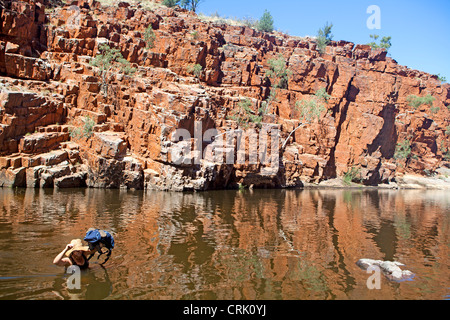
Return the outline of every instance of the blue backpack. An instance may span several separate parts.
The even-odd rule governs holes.
[[[98,260],[102,254],[106,254],[106,258],[104,262],[101,263],[102,265],[108,261],[111,255],[112,251],[114,247],[114,239],[112,235],[107,231],[96,229],[91,227],[87,232],[84,241],[88,242],[89,248],[91,251],[95,250],[99,253]],[[88,257],[88,262],[95,254],[95,252]],[[104,252],[103,248],[106,248],[108,251]]]

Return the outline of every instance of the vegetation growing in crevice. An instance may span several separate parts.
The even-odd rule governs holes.
[[[343,180],[344,184],[349,185],[353,182],[361,183],[362,182],[362,178],[360,169],[357,167],[353,167],[345,173],[343,177]]]
[[[186,71],[190,74],[194,75],[195,77],[195,78],[199,79],[203,70],[203,67],[199,64],[191,64],[187,66]]]
[[[320,115],[326,110],[325,105],[328,101],[330,99],[330,95],[328,94],[324,88],[320,88],[311,99],[306,100],[304,99],[300,101],[296,102],[296,108],[300,111],[301,115],[300,118],[302,122],[308,123],[314,121],[314,118],[320,119]]]
[[[394,159],[399,160],[407,160],[411,154],[412,150],[411,149],[411,141],[407,139],[404,140],[396,145],[396,151],[395,149]]]
[[[269,69],[266,73],[266,75],[272,82],[274,88],[287,89],[288,85],[289,77],[292,76],[292,71],[288,68],[287,63],[283,55],[279,54],[277,58],[268,60]]]
[[[144,33],[144,40],[146,44],[146,48],[148,49],[152,49],[156,46],[155,45],[156,36],[151,25],[149,25],[146,29]]]
[[[445,160],[450,162],[450,148],[447,148],[446,152],[443,154],[443,157]]]
[[[106,44],[101,44],[98,49],[100,53],[95,56],[90,62],[90,65],[98,68],[100,72],[102,79],[102,90],[104,94],[108,94],[108,87],[107,85],[109,75],[110,77],[110,72],[118,72],[123,73],[127,75],[131,75],[135,73],[136,69],[131,66],[130,62],[124,59],[119,49],[113,48]]]
[[[418,109],[420,106],[425,105],[432,107],[435,100],[435,98],[429,94],[424,97],[420,97],[413,95],[409,95],[407,98],[408,105],[414,108],[414,109]]]
[[[266,100],[262,104],[262,108],[267,111],[270,109],[270,104],[276,101],[277,94],[279,89],[287,89],[288,87],[289,78],[292,74],[292,71],[288,68],[287,63],[283,55],[279,54],[277,58],[272,59],[268,60],[269,70],[266,71],[266,79],[270,80],[272,87]]]
[[[318,89],[313,96],[308,99],[303,99],[300,101],[296,101],[295,108],[300,111],[300,125],[292,131],[290,133],[283,145],[283,149],[290,137],[300,128],[307,124],[312,122],[316,120],[320,121],[320,117],[327,109],[325,106],[328,102],[331,97],[326,91],[325,88]]]
[[[95,125],[96,125],[95,121],[89,116],[85,116],[83,120],[84,123],[82,127],[75,128],[70,131],[70,137],[78,139],[83,138],[90,139],[93,134]]]
[[[239,127],[247,128],[250,123],[254,123],[258,128],[261,128],[263,118],[266,113],[266,110],[263,105],[256,113],[252,108],[253,104],[251,100],[247,98],[245,98],[238,103],[239,108],[235,111],[234,111],[233,115],[229,116],[228,119],[236,121]]]
[[[440,111],[440,107],[436,107],[438,106],[434,107],[431,107],[430,110],[431,114],[435,115],[436,114]]]

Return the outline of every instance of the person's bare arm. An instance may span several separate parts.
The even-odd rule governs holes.
[[[66,252],[72,248],[72,244],[68,244],[63,251],[60,252],[55,258],[53,262],[55,265],[60,266],[65,266],[63,267],[70,266],[71,264],[70,259],[65,257],[64,256]]]

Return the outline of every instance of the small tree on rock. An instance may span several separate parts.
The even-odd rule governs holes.
[[[373,41],[367,44],[370,45],[372,49],[382,48],[388,51],[391,46],[392,46],[391,41],[392,38],[390,36],[381,38],[380,42],[379,43],[375,42],[378,40],[379,36],[380,35],[370,35],[370,39],[371,38],[375,41]]]
[[[333,37],[332,33],[331,35],[331,30],[333,26],[333,24],[328,24],[328,21],[325,26],[321,29],[318,30],[317,39],[318,40],[316,40],[319,53],[324,53],[325,51],[326,46],[330,43]]]
[[[268,10],[265,10],[264,14],[258,22],[257,24],[257,28],[259,31],[268,32],[273,32],[274,28],[274,21],[272,16]]]
[[[101,74],[102,80],[102,90],[106,95],[108,90],[107,84],[108,76],[111,72],[120,72],[126,74],[134,74],[136,71],[136,69],[130,66],[130,62],[123,58],[120,50],[115,48],[111,48],[108,44],[101,44],[98,49],[100,53],[93,58],[90,62],[90,66],[91,65],[98,68]]]
[[[266,73],[267,77],[273,80],[275,88],[287,89],[289,77],[292,75],[292,71],[287,67],[287,63],[283,55],[279,54],[278,58],[268,60],[269,69]]]
[[[151,25],[149,25],[146,29],[144,33],[144,40],[146,44],[146,48],[149,49],[153,49],[155,46],[154,41],[155,43],[156,37],[156,36]]]
[[[195,13],[198,8],[198,7],[203,0],[180,0],[179,3],[179,5],[183,8],[191,11]]]
[[[187,71],[189,74],[193,74],[195,77],[195,78],[199,79],[203,70],[203,69],[202,65],[198,64],[191,64],[187,66]]]
[[[273,88],[270,91],[268,98],[263,102],[262,107],[264,112],[268,112],[271,103],[276,101],[276,98],[278,89],[288,89],[288,84],[289,78],[292,74],[292,71],[288,68],[287,63],[285,59],[282,54],[279,54],[278,58],[268,60],[269,69],[266,73],[266,77],[271,80]]]
[[[296,107],[300,112],[300,118],[301,124],[290,133],[288,137],[283,144],[282,148],[284,148],[286,144],[289,139],[298,129],[307,124],[316,120],[314,119],[320,120],[320,116],[327,110],[325,106],[330,98],[330,96],[324,88],[320,88],[310,99],[305,99],[296,102]]]
[[[180,1],[178,0],[163,0],[162,4],[168,7],[173,7],[179,4]]]

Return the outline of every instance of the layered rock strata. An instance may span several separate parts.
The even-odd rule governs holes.
[[[313,39],[294,37],[278,33],[268,34],[250,28],[202,21],[192,12],[160,6],[151,9],[123,2],[113,6],[104,6],[98,1],[74,1],[56,6],[46,0],[0,1],[0,120],[0,185],[16,187],[76,187],[154,189],[183,191],[234,188],[239,186],[258,187],[297,187],[327,183],[346,176],[364,185],[399,185],[405,175],[430,176],[449,166],[450,86],[439,81],[437,76],[401,66],[383,51],[345,41],[333,41],[321,55]],[[116,48],[135,70],[132,74],[115,69],[101,70],[91,62],[101,53],[103,43]],[[322,88],[330,97],[318,120],[303,123],[297,102],[310,100]],[[292,74],[282,88],[266,75],[273,59],[282,59]],[[250,101],[253,116],[265,105],[267,111],[259,120],[240,125],[235,116],[241,112],[243,100]],[[429,94],[435,99],[432,105],[411,106],[407,98],[413,95],[423,97]],[[155,38],[152,46],[146,36],[150,26]],[[406,143],[406,154],[399,156],[399,145]],[[441,181],[448,183],[448,176],[441,175]],[[202,66],[197,72],[192,72],[194,65]],[[246,133],[242,141],[238,133]]]

